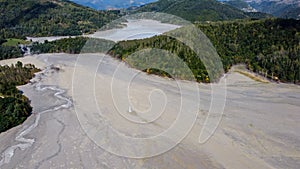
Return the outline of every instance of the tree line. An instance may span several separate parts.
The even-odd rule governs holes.
[[[54,41],[51,42],[45,41],[45,43],[41,43],[35,42],[30,46],[32,54],[49,53],[62,53],[60,52],[72,54],[87,53],[102,53],[106,52],[115,45],[115,42],[109,40],[92,38],[84,37],[74,37],[76,38],[69,37],[71,38],[67,38]]]
[[[299,83],[300,77],[300,21],[291,19],[273,19],[253,20],[254,19],[222,22],[200,23],[196,25],[212,42],[222,60],[225,72],[226,72],[230,69],[232,65],[243,63],[247,65],[248,69],[263,75],[269,78],[277,79],[283,82]],[[158,48],[170,51],[178,56],[185,61],[192,71],[198,82],[209,82],[207,70],[192,50],[188,47],[172,38],[163,35],[141,40],[137,40],[123,41],[116,44],[108,53],[113,56],[122,59],[142,49],[151,48]],[[153,70],[155,74],[157,70]]]

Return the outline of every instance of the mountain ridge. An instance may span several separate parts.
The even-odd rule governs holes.
[[[2,0],[0,3],[1,14],[0,25],[0,32],[4,38],[10,38],[14,37],[23,38],[26,36],[63,36],[79,35],[85,33],[90,33],[95,31],[117,17],[119,15],[113,11],[99,11],[86,7],[80,5],[70,1],[64,0]]]
[[[193,22],[198,21],[219,21],[239,19],[252,18],[264,18],[269,16],[262,13],[253,13],[245,12],[224,3],[219,2],[215,0],[159,0],[159,1],[147,4],[134,10],[135,13],[144,12],[159,12],[166,13],[178,16],[185,19]]]
[[[252,8],[256,10],[256,11],[263,12],[270,14],[276,17],[285,18],[287,18],[300,19],[300,1],[296,0],[226,0],[222,0],[222,2],[226,3],[235,7],[239,9],[242,9],[241,6],[236,6],[236,2],[238,1],[242,1],[247,3]]]

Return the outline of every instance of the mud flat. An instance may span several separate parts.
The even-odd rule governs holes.
[[[77,64],[79,78],[84,82],[88,75],[95,76],[95,97],[99,106],[97,110],[93,110],[93,101],[82,96],[82,100],[78,100],[85,90],[75,92],[72,88],[73,72],[78,55],[60,54],[44,54],[0,62],[2,64],[10,64],[19,60],[28,63],[33,63],[40,67],[45,68],[43,74],[34,79],[34,83],[19,87],[32,101],[34,114],[22,125],[0,134],[0,168],[126,168],[130,169],[135,168],[231,168],[286,168],[297,169],[300,165],[300,113],[300,86],[285,84],[263,83],[251,79],[236,72],[227,73],[227,93],[225,109],[221,122],[213,136],[206,142],[200,145],[198,141],[200,132],[208,115],[211,98],[211,86],[204,84],[196,84],[192,82],[182,82],[183,97],[193,103],[197,90],[193,87],[198,86],[201,102],[199,112],[196,123],[187,137],[174,148],[161,155],[150,158],[140,159],[134,159],[117,156],[106,151],[89,138],[79,121],[75,108],[77,103],[83,103],[90,109],[88,113],[96,112],[102,110],[110,126],[129,136],[136,137],[146,137],[163,132],[176,119],[177,115],[173,113],[177,108],[170,105],[178,105],[178,92],[175,81],[154,76],[150,76],[127,67],[126,65],[103,54],[85,54],[90,58],[87,62]],[[154,122],[147,125],[140,125],[136,127],[120,117],[112,99],[114,93],[110,91],[103,91],[106,85],[110,85],[113,79],[116,91],[128,86],[126,79],[136,75],[130,88],[130,99],[136,110],[141,110],[149,108],[149,91],[156,89],[162,91],[168,99],[166,110],[162,116]],[[101,60],[102,64],[96,73],[90,65]],[[159,93],[150,96],[156,99],[160,99],[164,96]],[[134,145],[128,145],[127,150],[134,151]],[[151,102],[154,109],[158,109],[155,102]],[[121,144],[118,140],[114,140],[114,144]],[[189,111],[182,111],[189,116]],[[88,87],[83,82],[82,87]],[[116,75],[116,71],[123,72]]]
[[[179,28],[180,26],[164,23],[162,23],[158,21],[152,20],[143,19],[139,20],[128,20],[128,22],[124,23],[126,26],[122,28],[118,29],[114,29],[102,31],[94,32],[96,33],[89,35],[85,35],[88,37],[105,39],[115,41],[115,42],[125,40],[141,39],[148,38],[153,36],[162,34],[162,33],[170,31]]]
[[[125,25],[123,28],[113,29],[102,31],[98,31],[92,34],[84,35],[81,36],[86,37],[105,39],[115,41],[115,42],[125,40],[141,39],[153,37],[153,36],[162,34],[162,33],[179,28],[181,26],[170,24],[163,23],[153,20],[142,19],[138,20],[127,20],[129,21],[123,24]],[[49,42],[62,39],[80,37],[78,36],[54,36],[50,37],[27,37],[28,42],[29,41],[43,43],[47,40]]]

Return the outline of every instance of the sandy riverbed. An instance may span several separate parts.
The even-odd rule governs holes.
[[[141,39],[148,38],[153,36],[162,34],[162,33],[170,31],[180,27],[180,26],[164,23],[158,22],[160,21],[142,19],[140,20],[129,20],[125,23],[126,27],[119,29],[115,29],[95,32],[94,34],[89,35],[85,35],[85,36],[94,38],[98,38],[110,40],[117,42],[118,41],[126,40]]]
[[[141,39],[148,38],[153,36],[162,34],[162,33],[170,31],[180,27],[180,26],[164,23],[159,22],[154,20],[141,19],[139,20],[128,20],[128,22],[124,23],[125,27],[117,29],[114,29],[102,31],[98,31],[92,34],[86,35],[82,35],[83,37],[87,37],[105,39],[115,41],[115,42],[125,40]],[[30,41],[35,42],[44,43],[46,39],[49,42],[53,41],[67,38],[71,37],[72,38],[78,37],[76,36],[55,36],[51,37],[27,37],[27,40],[32,40]]]
[[[14,62],[20,60],[26,63],[34,63],[39,67],[52,64],[62,69],[58,72],[49,69],[39,82],[44,87],[57,87],[67,91],[59,97],[52,95],[58,91],[50,90],[36,90],[34,84],[29,84],[19,88],[31,99],[35,114],[48,110],[52,110],[41,115],[37,126],[23,137],[29,139],[34,139],[34,143],[29,147],[23,150],[17,148],[9,162],[3,164],[0,168],[198,168],[298,168],[300,160],[300,137],[299,133],[300,127],[300,91],[298,86],[285,84],[260,83],[234,72],[227,74],[227,99],[224,114],[220,125],[212,137],[204,144],[198,144],[198,138],[209,109],[211,85],[197,84],[189,82],[182,82],[182,89],[184,96],[190,103],[194,103],[195,93],[195,85],[199,88],[201,99],[199,115],[195,125],[187,137],[176,147],[161,155],[145,159],[133,159],[121,157],[109,153],[97,145],[87,136],[79,122],[74,106],[55,110],[52,109],[67,103],[63,98],[70,98],[74,104],[84,104],[88,114],[97,111],[102,110],[110,125],[116,129],[128,135],[145,137],[162,132],[173,122],[177,114],[171,114],[178,109],[168,104],[178,105],[178,91],[173,80],[143,74],[139,74],[132,84],[129,96],[135,108],[143,110],[149,106],[148,97],[142,97],[148,95],[151,90],[158,89],[164,92],[168,98],[166,112],[154,123],[147,125],[141,125],[137,128],[120,117],[112,101],[113,92],[103,91],[112,81],[112,77],[116,67],[122,72],[122,76],[114,76],[114,86],[116,90],[122,90],[127,84],[126,78],[138,72],[103,54],[86,54],[91,60],[77,66],[78,78],[82,80],[82,91],[72,92],[72,77],[74,70],[74,65],[78,55],[58,54],[46,54],[44,55],[30,56],[20,59],[1,61],[1,64]],[[10,147],[23,143],[15,139],[19,134],[30,126],[36,121],[38,115],[34,114],[22,125],[0,134],[0,152],[4,152]],[[85,92],[91,90],[84,82],[87,77],[95,74],[90,65],[102,58],[102,67],[96,72],[95,80],[96,101],[99,105],[99,109],[94,110],[93,100],[83,97],[80,101],[78,96],[85,96]],[[163,96],[159,94],[151,96],[160,101]],[[136,145],[128,145],[127,150],[132,151],[131,147]],[[114,140],[114,145],[118,144],[118,140]]]

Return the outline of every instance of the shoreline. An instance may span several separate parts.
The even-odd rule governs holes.
[[[44,43],[46,40],[50,42],[53,41],[70,38],[83,37],[102,39],[109,40],[116,42],[124,40],[143,39],[151,37],[176,29],[180,27],[179,25],[170,24],[155,20],[145,19],[134,20],[128,19],[124,26],[122,27],[115,28],[106,30],[101,28],[95,32],[90,34],[85,34],[74,36],[60,36],[38,37],[26,37],[26,40],[29,41],[33,42]],[[148,26],[151,25],[151,27]]]
[[[230,68],[229,72],[236,72],[249,78],[254,80],[255,81],[263,83],[274,83],[268,79],[264,77],[263,77],[257,73],[253,72],[251,72],[248,68],[247,70],[246,65],[240,64],[236,65],[234,65]]]
[[[6,131],[7,133],[11,131],[15,128],[25,127],[25,129],[23,128],[17,133],[20,133],[16,135],[14,140],[15,140],[17,144],[12,145],[4,150],[1,154],[0,167],[4,165],[4,164],[8,164],[14,156],[16,150],[19,149],[23,151],[29,148],[35,143],[35,139],[33,138],[26,138],[27,135],[39,125],[40,119],[43,114],[56,111],[62,109],[68,109],[73,106],[71,105],[73,104],[70,98],[64,96],[65,92],[67,91],[62,89],[57,86],[44,86],[42,85],[42,81],[47,78],[47,74],[52,71],[53,67],[50,65],[45,67],[42,71],[38,72],[33,79],[31,79],[29,83],[23,86],[31,85],[32,90],[41,91],[47,91],[45,90],[51,91],[55,94],[52,95],[59,100],[61,100],[65,101],[65,103],[61,105],[55,106],[54,108],[42,111],[43,112],[32,112],[32,114],[21,124]],[[34,118],[34,122],[28,126],[26,123],[27,127],[24,126],[25,122],[29,120],[29,118]],[[26,94],[26,90],[24,93]],[[15,58],[14,61],[16,60]],[[4,134],[5,136],[5,131]]]

